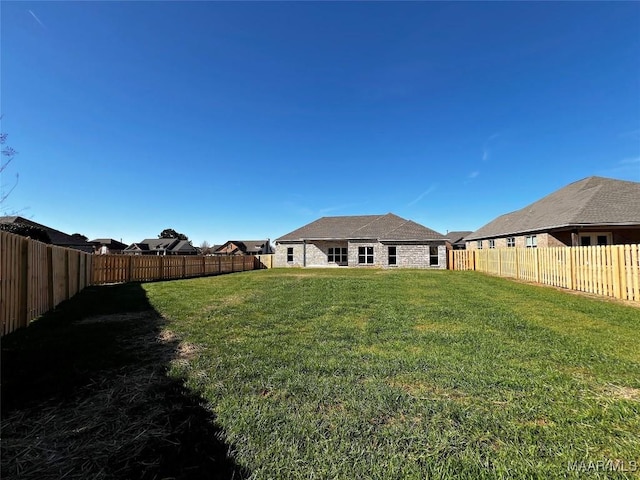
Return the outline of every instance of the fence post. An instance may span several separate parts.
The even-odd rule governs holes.
[[[631,300],[636,301],[640,301],[640,285],[639,278],[640,274],[638,264],[639,266],[639,261],[640,245],[631,245],[631,263],[629,266],[632,276],[633,281],[632,283],[633,287]]]
[[[182,278],[186,278],[187,275],[186,274],[186,255],[183,256],[182,269]]]
[[[29,281],[28,277],[29,273],[28,242],[27,238],[21,238],[20,241],[20,281],[19,286],[20,290],[18,316],[18,327],[26,326],[28,323],[28,297]]]
[[[127,282],[131,282],[133,278],[133,261],[134,255],[128,255],[124,258],[126,258],[127,266],[126,264],[127,272]]]
[[[70,278],[69,257],[69,253],[67,249],[65,249],[64,252],[64,273],[65,289],[65,293],[64,297],[65,300],[69,299],[70,293],[70,284],[69,286]]]
[[[534,252],[535,273],[536,281],[536,283],[540,283],[540,269],[539,260],[538,249],[536,248],[535,247]]]
[[[611,246],[611,262],[612,284],[613,294],[614,298],[621,299],[620,276],[619,254],[618,252],[619,248],[616,246]]]
[[[235,269],[234,264],[234,255],[231,255],[231,273],[234,273]]]
[[[80,252],[78,252],[77,273],[77,288],[75,293],[74,291],[74,295],[80,292],[82,288],[84,288],[83,284],[81,280],[82,276],[82,271],[85,264],[84,262],[85,258],[84,257],[84,253]]]
[[[50,309],[54,308],[54,287],[53,264],[53,253],[51,245],[46,245],[47,279],[47,308]]]
[[[159,261],[159,278],[160,280],[164,279],[164,271],[163,260],[164,258],[161,254],[159,257],[158,255]]]

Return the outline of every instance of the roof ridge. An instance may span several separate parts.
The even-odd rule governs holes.
[[[378,221],[382,218],[386,216],[387,215],[371,215],[369,216],[374,217],[371,222],[365,224],[352,231],[349,235],[351,236],[355,235],[358,231],[370,226],[372,224]],[[367,218],[367,215],[362,216]]]
[[[577,209],[571,219],[572,223],[577,223],[578,220],[586,210],[592,210],[593,208],[592,202],[597,195],[602,189],[603,186],[601,182],[590,186],[588,185],[595,179],[605,179],[602,177],[589,177],[583,188],[581,192],[588,189],[591,190],[591,194],[587,200],[584,203],[581,208]]]

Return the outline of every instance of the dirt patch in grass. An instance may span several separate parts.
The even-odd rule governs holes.
[[[640,389],[631,387],[613,385],[611,384],[605,386],[602,390],[603,395],[609,397],[616,399],[623,400],[629,400],[636,401],[640,402]]]
[[[233,449],[220,440],[223,436],[214,415],[200,397],[187,389],[182,380],[166,375],[171,362],[189,360],[198,353],[197,346],[180,342],[176,335],[164,328],[164,320],[153,310],[94,315],[66,323],[61,319],[58,329],[52,324],[26,328],[16,337],[8,337],[2,343],[3,391],[1,465],[3,479],[153,479],[170,478],[193,479],[238,479],[250,475],[232,459]]]
[[[437,400],[449,400],[459,402],[467,401],[469,397],[466,393],[458,389],[449,389],[423,381],[415,379],[396,377],[389,381],[390,386],[401,389],[413,397]]]

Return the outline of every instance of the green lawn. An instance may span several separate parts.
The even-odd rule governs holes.
[[[166,327],[184,342],[182,349],[187,353],[171,363],[170,375],[185,378],[188,387],[206,399],[221,429],[224,441],[233,447],[236,461],[258,479],[406,478],[640,478],[640,443],[640,308],[468,272],[363,269],[275,270],[143,285],[150,304],[167,319]]]

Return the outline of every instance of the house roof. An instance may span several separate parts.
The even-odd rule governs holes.
[[[92,253],[94,248],[93,244],[84,240],[82,237],[75,235],[70,235],[60,231],[19,216],[2,216],[0,219],[0,223],[12,223],[29,225],[31,226],[40,228],[46,231],[49,236],[52,245],[72,248],[90,253]]]
[[[108,238],[97,238],[99,239],[90,240],[89,243],[91,243],[95,245],[103,245],[108,246],[113,249],[123,249],[127,247],[127,245],[114,239]]]
[[[391,213],[383,215],[345,216],[323,217],[277,239],[276,242],[285,242],[309,240],[340,240],[371,239],[383,241],[413,241],[442,240],[446,239],[442,234],[409,220],[400,217]]]
[[[466,237],[466,241],[571,227],[640,225],[640,183],[592,176],[570,184],[519,210],[498,217]]]
[[[270,239],[266,239],[262,240],[230,240],[221,245],[217,245],[214,250],[215,251],[224,250],[228,245],[232,244],[236,246],[244,253],[251,253],[255,254],[260,253],[272,253],[270,248],[267,249],[270,251],[264,251],[268,247],[270,243]]]
[[[150,239],[145,239],[140,242],[134,243],[127,247],[125,250],[130,251],[134,250],[147,251],[164,251],[164,250],[172,252],[193,252],[195,249],[188,240],[181,240],[177,238],[152,238]]]
[[[464,244],[464,239],[470,234],[474,232],[470,231],[451,231],[446,234],[445,237],[449,240],[451,244]]]

